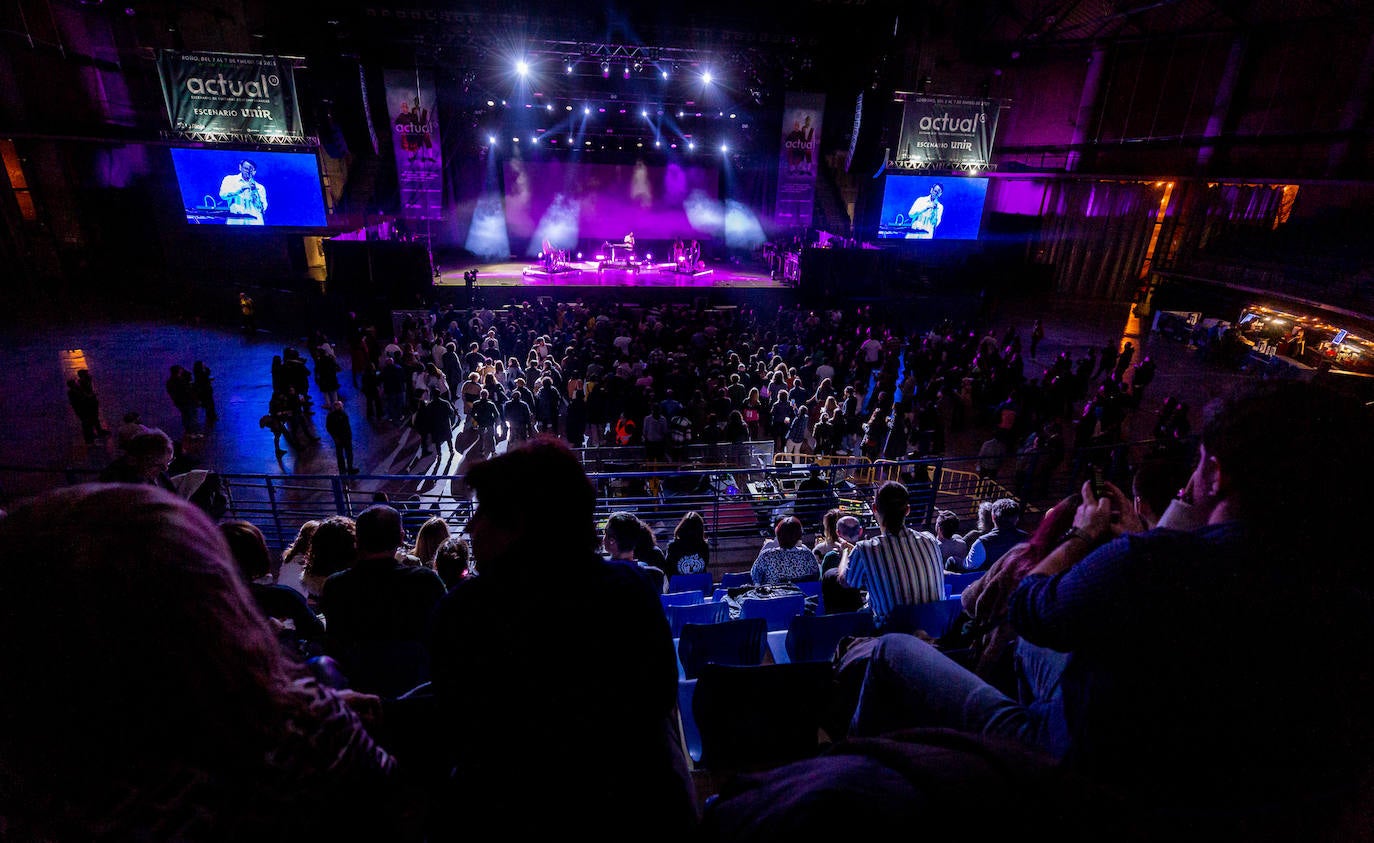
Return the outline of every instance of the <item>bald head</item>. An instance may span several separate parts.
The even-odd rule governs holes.
[[[863,535],[863,527],[861,522],[856,516],[843,516],[836,522],[836,531],[838,536],[851,543],[859,541]]]

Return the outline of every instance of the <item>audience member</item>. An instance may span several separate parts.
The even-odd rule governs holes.
[[[399,695],[428,679],[428,656],[425,645],[430,614],[445,590],[443,582],[431,568],[406,565],[396,558],[405,538],[400,512],[388,505],[380,504],[367,507],[355,520],[358,556],[349,569],[331,575],[325,582],[319,602],[327,623],[329,652],[338,662],[354,689],[387,696]],[[315,532],[317,541],[323,525]]]
[[[662,568],[651,564],[636,555],[636,549],[642,547],[646,533],[652,535],[648,526],[633,513],[626,511],[611,513],[604,528],[602,544],[609,560],[613,562],[622,562],[631,564],[644,575],[659,593],[666,592],[668,580],[666,573]]]
[[[457,537],[449,537],[439,547],[435,556],[435,569],[450,591],[462,580],[472,576],[470,547],[467,542]]]
[[[493,827],[520,839],[555,839],[581,827],[613,840],[687,840],[696,826],[696,799],[676,725],[677,669],[668,625],[653,585],[632,566],[608,562],[597,555],[593,513],[597,494],[579,461],[566,445],[550,436],[538,436],[520,447],[471,467],[465,476],[479,503],[469,528],[480,575],[458,583],[438,605],[432,638],[433,672],[443,726],[438,734],[452,761],[449,785],[455,808],[437,817],[444,837]],[[536,671],[517,654],[550,651],[549,622],[572,605],[602,605],[615,611],[579,613],[578,623],[558,625],[560,657],[543,659]],[[530,489],[538,488],[559,506],[539,509],[529,505]]]
[[[174,459],[175,449],[171,438],[160,429],[150,428],[133,435],[124,447],[124,452],[108,465],[99,476],[100,482],[130,483],[153,485],[176,495],[176,489],[167,472]]]
[[[960,523],[958,516],[954,512],[947,510],[942,510],[936,513],[935,521],[937,542],[940,548],[941,555],[945,562],[945,569],[950,570],[952,565],[958,565],[968,554],[968,545],[958,534]]]
[[[1020,504],[1012,498],[1002,498],[993,502],[990,508],[993,529],[983,534],[970,545],[966,557],[946,569],[960,573],[974,573],[984,571],[1012,547],[1028,538],[1028,534],[1018,527],[1021,514]]]
[[[756,558],[750,570],[751,578],[755,585],[775,585],[805,580],[817,581],[820,576],[820,567],[813,551],[801,544],[803,529],[801,521],[793,515],[778,519],[775,529],[776,545],[762,550]]]
[[[415,542],[407,557],[416,560],[419,565],[431,569],[435,569],[435,558],[440,546],[450,538],[450,530],[446,520],[439,517],[431,517],[425,521],[417,532]]]
[[[1010,621],[1020,637],[1045,652],[1068,655],[1025,662],[1029,704],[1012,700],[912,636],[882,636],[869,665],[850,733],[861,737],[909,726],[944,726],[1017,739],[1062,758],[1074,769],[1114,788],[1158,825],[1151,837],[1185,829],[1195,839],[1310,839],[1322,837],[1362,795],[1374,746],[1367,712],[1374,699],[1374,656],[1369,569],[1338,553],[1321,519],[1292,518],[1294,512],[1308,511],[1351,476],[1367,476],[1374,469],[1367,408],[1325,387],[1300,380],[1251,383],[1214,406],[1202,428],[1200,456],[1183,494],[1203,525],[1190,533],[1160,528],[1135,536],[1142,525],[1119,490],[1099,500],[1086,482],[1072,529],[1057,547],[1028,572],[1010,598]],[[1328,560],[1320,576],[1295,563],[1284,547],[1302,547],[1306,556]],[[1304,634],[1290,634],[1292,618],[1303,618]]]
[[[67,487],[17,507],[0,524],[0,668],[11,691],[0,697],[0,823],[8,840],[280,840],[318,836],[381,839],[406,838],[394,760],[376,744],[341,695],[319,685],[285,655],[236,570],[223,537],[203,512],[173,495],[143,485]]]
[[[330,516],[319,523],[310,539],[302,579],[307,598],[313,608],[318,610],[320,597],[326,580],[335,573],[351,568],[357,557],[356,529],[354,520],[345,516]]]
[[[933,536],[907,528],[904,522],[910,510],[908,489],[897,481],[887,481],[878,489],[874,504],[880,532],[879,536],[858,542],[843,556],[837,575],[839,584],[852,588],[866,589],[876,625],[881,629],[893,607],[942,600],[946,594],[939,546]]]
[[[838,576],[841,563],[846,555],[864,536],[864,529],[861,521],[853,515],[843,515],[836,520],[834,543],[821,562],[822,576],[822,602],[827,614],[864,610],[866,604],[863,590],[840,583]]]
[[[706,572],[709,564],[710,548],[705,535],[706,531],[705,523],[700,513],[692,510],[683,515],[674,531],[674,538],[668,543],[666,562],[668,571],[674,574],[690,574]]]
[[[297,656],[319,655],[324,641],[324,625],[309,607],[303,595],[294,589],[272,582],[271,557],[261,531],[249,521],[232,520],[219,524],[232,556],[254,601],[290,654]]]

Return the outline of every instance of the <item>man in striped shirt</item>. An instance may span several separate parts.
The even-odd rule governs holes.
[[[848,548],[840,564],[838,579],[842,585],[867,590],[875,622],[881,629],[893,607],[942,600],[945,595],[941,553],[936,539],[927,533],[921,533],[904,526],[910,510],[908,489],[900,482],[888,481],[880,487],[875,499],[875,508],[880,529],[880,536],[861,541]]]

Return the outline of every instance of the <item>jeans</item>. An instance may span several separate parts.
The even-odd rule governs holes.
[[[874,736],[899,729],[921,727],[950,728],[982,735],[1013,739],[1058,759],[1068,750],[1068,734],[1064,716],[1060,679],[1069,656],[1023,641],[1019,642],[1016,656],[1022,701],[1013,700],[927,643],[909,634],[883,635],[869,662],[849,731],[851,737]]]

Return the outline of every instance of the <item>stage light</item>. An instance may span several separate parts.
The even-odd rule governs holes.
[[[967,172],[969,176],[974,176],[978,175],[979,171],[977,168],[969,168]]]
[[[643,67],[642,62],[638,61],[634,61],[634,69],[636,73],[641,72]]]
[[[736,119],[736,116],[738,116],[734,113],[732,113],[728,116],[730,116],[730,119]]]
[[[694,151],[695,147],[695,146],[694,142],[689,142],[688,145],[688,150],[690,151]]]
[[[523,77],[524,76],[528,75],[530,67],[526,60],[517,60],[516,67],[517,74]]]
[[[647,110],[642,109],[641,112],[641,116],[647,118],[648,115]]]
[[[656,148],[660,148],[661,146],[661,141],[656,140],[654,144]]]
[[[631,74],[631,67],[627,64],[624,68],[623,74],[623,78],[629,79]]]
[[[520,137],[512,137],[512,142],[517,143],[520,141]]]
[[[680,119],[684,117],[685,116],[685,112],[681,110],[680,109],[677,115]]]
[[[713,75],[709,70],[703,73],[702,80],[705,84],[710,85],[713,81]]]
[[[487,103],[486,103],[488,107],[495,107],[495,102],[492,100],[488,100]]]
[[[651,262],[652,260],[652,254],[650,253],[646,253],[646,260]]]
[[[571,61],[567,61],[569,62],[565,62],[565,73],[570,74],[573,72],[573,65]]]
[[[669,74],[667,70],[662,70],[661,72],[661,76],[663,80],[667,80],[669,78]]]
[[[588,106],[584,106],[584,115],[590,115],[591,111],[590,107]]]
[[[566,107],[565,105],[565,110],[570,112],[574,109],[572,105],[567,105]]]
[[[583,259],[583,253],[577,251],[576,256],[576,257],[579,261]]]
[[[550,112],[554,111],[554,107],[552,103],[550,103],[546,105],[546,110]]]
[[[727,144],[722,144],[719,150],[723,153],[728,153],[729,149]]]
[[[495,137],[490,135],[487,137],[489,144],[490,144],[494,145],[496,141]]]
[[[601,69],[603,78],[608,78],[610,71],[610,66],[608,62],[603,62],[601,65]]]

